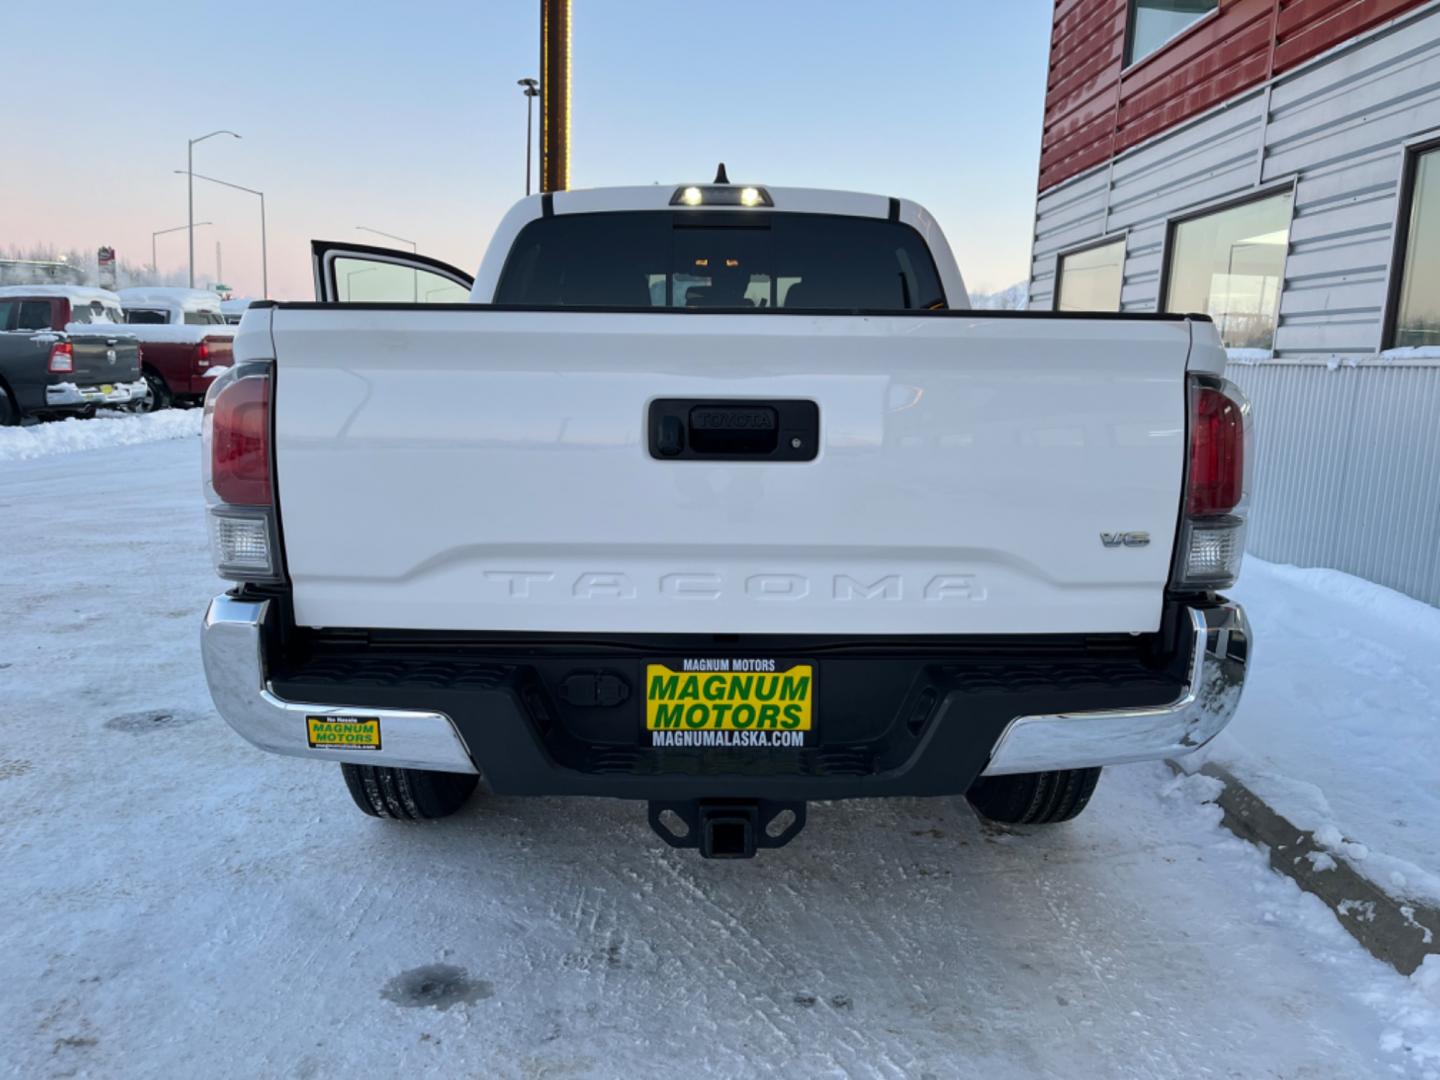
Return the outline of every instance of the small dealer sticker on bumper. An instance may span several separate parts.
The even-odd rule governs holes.
[[[704,657],[647,663],[646,668],[646,729],[653,747],[763,749],[801,748],[810,744],[814,734],[815,669],[813,663],[749,657],[723,658]]]
[[[307,716],[306,720],[309,745],[313,748],[326,749],[354,749],[377,750],[381,749],[381,737],[378,717],[336,715],[332,716]]]

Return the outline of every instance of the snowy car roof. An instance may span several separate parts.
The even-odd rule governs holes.
[[[123,306],[120,296],[115,292],[93,287],[73,285],[38,285],[13,285],[0,287],[0,297],[10,296],[61,297],[69,299],[73,302],[87,303],[99,301],[119,306]]]
[[[148,306],[177,307],[186,311],[221,311],[219,296],[209,291],[179,287],[153,287],[139,286],[119,290],[119,299],[125,307]]]

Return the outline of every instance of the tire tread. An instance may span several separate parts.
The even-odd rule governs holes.
[[[400,768],[342,763],[341,767],[347,788],[357,807],[369,816],[406,821],[433,820],[451,815],[462,807],[478,785],[478,777],[472,774],[459,774]]]
[[[1102,769],[1095,767],[979,778],[967,794],[968,800],[981,816],[998,823],[1024,825],[1053,824],[1071,820],[1086,807],[1097,784]]]

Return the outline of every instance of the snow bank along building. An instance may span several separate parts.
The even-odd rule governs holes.
[[[1031,306],[1039,309],[1208,312],[1230,350],[1229,376],[1249,393],[1257,410],[1256,483],[1248,547],[1261,558],[1340,568],[1440,604],[1440,0],[1057,0],[1054,13],[1030,282]]]

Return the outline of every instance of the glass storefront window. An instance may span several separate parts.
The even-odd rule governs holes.
[[[1063,255],[1060,259],[1055,306],[1058,311],[1097,311],[1118,312],[1120,308],[1126,245],[1124,239]]]
[[[1405,242],[1392,345],[1396,347],[1440,346],[1440,147],[1418,155],[1412,166],[1408,225]]]
[[[1211,315],[1227,348],[1273,348],[1291,218],[1292,193],[1288,191],[1178,222],[1172,228],[1164,310],[1177,313],[1199,312]]]

